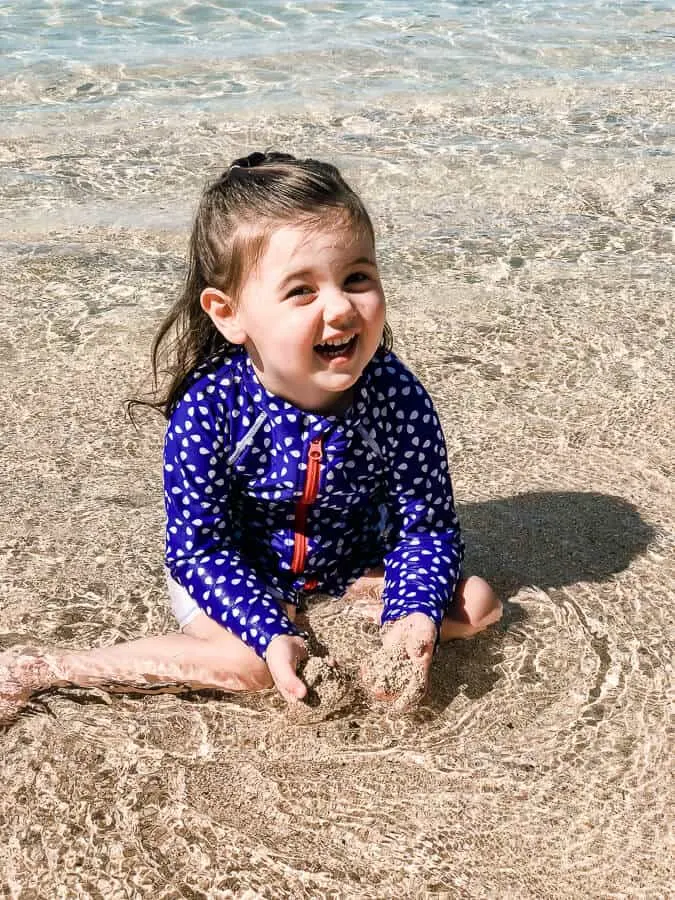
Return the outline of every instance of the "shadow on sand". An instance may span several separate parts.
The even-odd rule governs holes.
[[[634,557],[645,551],[655,534],[654,529],[643,520],[634,506],[622,498],[591,492],[538,492],[461,506],[459,512],[467,546],[467,569],[485,576],[503,597],[513,596],[521,587],[533,585],[544,590],[584,581],[600,582],[625,569]]]
[[[431,703],[436,708],[444,708],[456,694],[460,684],[465,684],[467,696],[479,697],[491,690],[498,677],[497,666],[502,661],[501,636],[511,625],[526,618],[522,607],[507,600],[524,587],[533,586],[546,591],[583,581],[602,582],[628,567],[632,559],[644,552],[655,536],[655,530],[643,520],[634,506],[622,498],[591,492],[533,492],[485,502],[460,505],[458,510],[467,547],[466,572],[478,574],[486,578],[505,602],[503,619],[497,626],[469,641],[458,641],[439,649],[432,674]]]

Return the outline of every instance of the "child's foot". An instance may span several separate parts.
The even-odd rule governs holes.
[[[376,624],[380,623],[382,611],[382,604],[370,601],[366,598],[353,598],[350,603],[351,610],[358,616]]]
[[[382,593],[384,585],[383,570],[375,569],[357,579],[346,591],[345,598],[349,601],[351,609],[358,615],[379,624],[382,611]]]
[[[34,692],[48,685],[47,665],[43,656],[36,649],[24,647],[25,648],[14,648],[0,654],[0,727],[10,724],[15,720]]]

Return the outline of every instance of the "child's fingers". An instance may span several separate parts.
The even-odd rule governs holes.
[[[416,707],[427,691],[436,637],[436,626],[430,618],[423,614],[412,614],[393,623],[383,634],[382,648],[375,653],[369,665],[365,666],[362,677],[372,696],[377,700],[394,702],[394,710],[401,711]]]
[[[395,712],[402,713],[414,710],[423,699],[427,692],[428,688],[428,668],[422,664],[417,666],[414,670],[410,679],[398,696],[394,699],[393,708]]]
[[[280,636],[272,641],[269,648],[266,661],[276,687],[285,700],[290,701],[303,698],[307,693],[307,687],[296,674],[298,663],[307,656],[307,649],[303,639],[296,637]]]
[[[420,661],[425,661],[433,655],[434,643],[434,639],[419,637],[415,635],[409,635],[406,640],[405,647],[407,654],[411,660]]]
[[[307,692],[307,687],[296,674],[297,665],[300,660],[300,656],[293,658],[276,661],[268,661],[268,665],[275,684],[279,692],[286,701],[290,701],[303,698]]]
[[[394,708],[398,711],[411,708],[416,705],[426,692],[431,661],[431,655],[421,658],[414,658],[407,650],[404,643],[391,647],[383,647],[364,663],[361,669],[361,679],[368,692],[375,700],[385,702],[394,702]]]
[[[297,676],[293,670],[289,667],[289,671],[278,678],[275,678],[275,683],[277,688],[284,699],[288,702],[301,699],[305,697],[307,693],[307,687]]]

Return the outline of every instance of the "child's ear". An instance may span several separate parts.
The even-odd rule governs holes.
[[[232,344],[244,344],[247,339],[247,335],[240,323],[233,303],[230,297],[218,289],[207,287],[201,292],[200,301],[202,307],[220,333]]]

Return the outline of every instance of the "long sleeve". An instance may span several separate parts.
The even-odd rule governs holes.
[[[402,374],[404,384],[395,401],[389,444],[389,509],[396,538],[393,547],[386,557],[382,624],[416,612],[427,614],[438,627],[453,596],[460,573],[464,549],[454,505],[444,436],[431,400],[424,389],[410,373]]]
[[[239,552],[236,539],[237,525],[232,518],[230,473],[227,461],[228,445],[227,413],[222,400],[212,384],[202,390],[198,384],[192,387],[174,408],[166,434],[164,456],[164,478],[167,521],[166,544],[166,563],[172,578],[185,588],[202,610],[253,648],[263,658],[272,639],[281,634],[298,635],[299,631],[282,610],[274,591]]]

